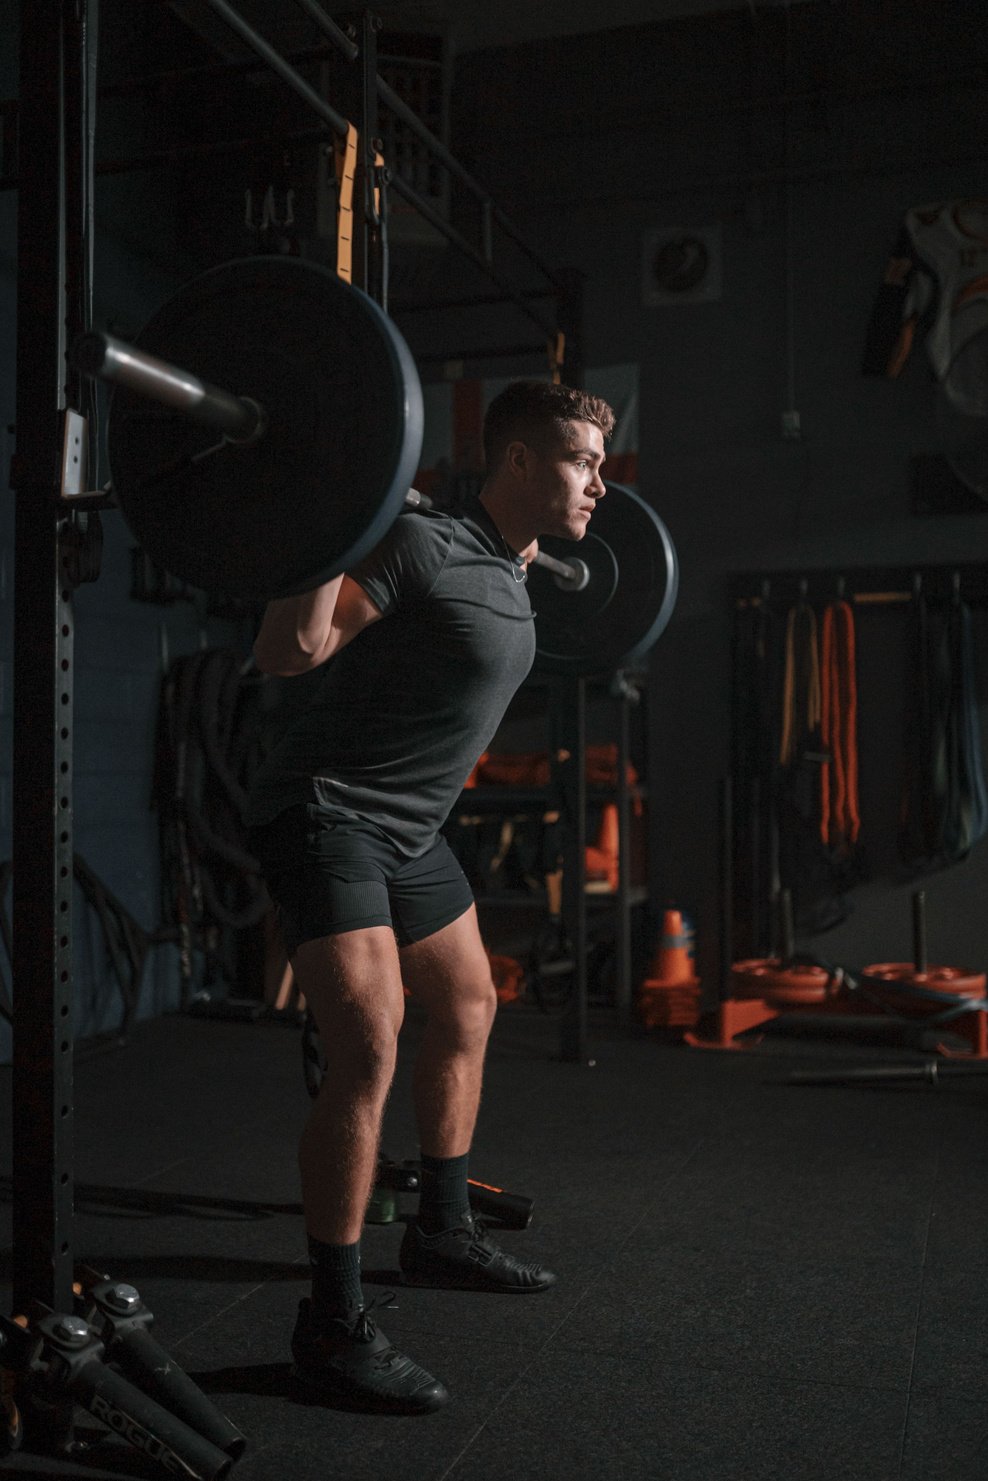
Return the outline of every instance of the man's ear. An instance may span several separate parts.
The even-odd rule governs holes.
[[[517,478],[524,478],[528,475],[531,464],[532,452],[528,445],[520,440],[514,440],[508,444],[505,453],[505,465],[513,476]]]

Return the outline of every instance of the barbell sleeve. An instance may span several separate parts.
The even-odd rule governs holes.
[[[578,557],[573,557],[566,560],[560,560],[539,549],[534,559],[534,563],[550,571],[558,584],[569,590],[580,591],[587,585],[590,573],[586,563]]]
[[[576,557],[566,561],[560,560],[541,550],[534,557],[533,563],[549,570],[560,585],[572,590],[581,590],[586,586],[589,579],[589,570],[585,562]],[[408,492],[405,499],[406,506],[415,509],[431,509],[435,507],[433,500],[412,487]]]
[[[70,357],[74,366],[85,376],[118,384],[139,395],[176,410],[190,420],[202,423],[222,433],[229,441],[244,444],[254,442],[263,432],[266,418],[263,408],[250,398],[242,397],[203,381],[188,371],[147,353],[111,335],[92,331],[79,336],[73,344]]]

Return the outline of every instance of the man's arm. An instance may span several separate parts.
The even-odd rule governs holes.
[[[288,677],[308,672],[325,662],[383,614],[358,583],[343,574],[303,595],[274,600],[268,603],[253,649],[255,661],[262,672],[283,677]]]

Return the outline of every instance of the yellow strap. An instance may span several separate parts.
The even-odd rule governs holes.
[[[373,192],[374,219],[377,224],[381,218],[381,193],[380,184],[381,174],[385,168],[385,161],[383,156],[375,150],[373,164],[375,185]]]
[[[561,368],[565,361],[565,334],[561,330],[547,341],[547,352],[553,384],[561,384]]]
[[[338,189],[337,234],[337,274],[345,282],[352,283],[353,218],[353,199],[358,140],[358,132],[353,124],[348,122],[345,141],[337,138],[335,142],[335,166]]]

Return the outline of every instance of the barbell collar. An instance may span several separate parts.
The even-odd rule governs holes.
[[[84,375],[120,385],[137,394],[176,410],[189,419],[219,431],[229,441],[243,445],[254,442],[262,435],[266,420],[264,409],[252,398],[239,396],[202,380],[190,372],[113,336],[93,331],[81,335],[73,345],[71,359],[76,368]]]

